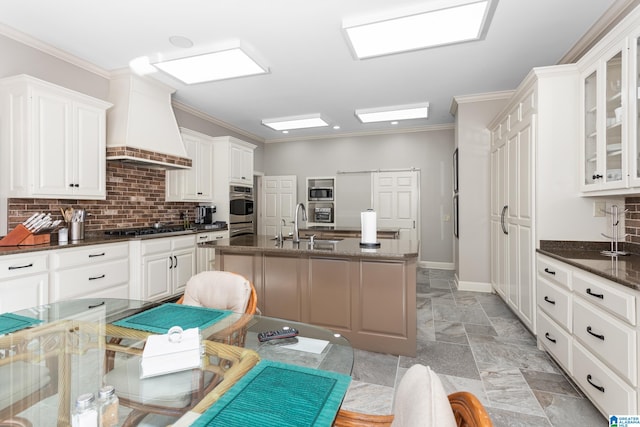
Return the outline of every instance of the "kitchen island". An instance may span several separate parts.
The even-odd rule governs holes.
[[[216,248],[216,266],[218,270],[232,271],[243,275],[253,282],[258,294],[258,305],[263,314],[323,326],[341,334],[349,339],[353,347],[365,350],[411,356],[416,355],[416,265],[418,254],[418,242],[392,239],[380,239],[380,248],[361,248],[359,239],[351,238],[315,241],[312,245],[307,239],[295,244],[290,240],[279,242],[268,236],[241,236],[208,243]]]

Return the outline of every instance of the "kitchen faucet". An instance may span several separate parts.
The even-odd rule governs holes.
[[[303,215],[302,219],[307,222],[307,215],[305,207],[303,203],[298,203],[295,210],[293,224],[294,222],[294,227],[292,240],[295,244],[300,242],[299,233],[298,219],[299,213],[298,214],[300,207],[302,210],[302,215]]]

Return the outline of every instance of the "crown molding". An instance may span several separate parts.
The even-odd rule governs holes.
[[[99,67],[94,64],[39,40],[4,24],[0,24],[0,34],[33,48],[43,52],[61,60],[98,75],[109,80],[112,74],[103,68]]]
[[[503,91],[500,91],[468,95],[454,96],[452,102],[450,109],[450,112],[454,117],[457,113],[458,105],[462,104],[488,101],[508,99],[512,97],[515,91],[516,90],[507,90]]]
[[[559,61],[558,64],[565,64],[577,62],[583,56],[601,39],[608,33],[625,17],[640,4],[640,0],[616,0],[605,12],[573,46]]]
[[[369,136],[395,134],[410,133],[448,130],[454,130],[454,123],[447,123],[445,124],[432,125],[402,129],[396,129],[372,131],[343,133],[339,134],[313,136],[280,138],[274,139],[266,139],[264,143],[297,142],[311,140],[321,140],[336,139],[348,137],[354,137]]]

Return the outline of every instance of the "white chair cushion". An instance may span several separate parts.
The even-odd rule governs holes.
[[[218,309],[231,310],[237,313],[244,313],[246,309],[251,293],[251,286],[249,281],[242,276],[234,273],[222,271],[205,271],[191,277],[186,285],[183,304],[187,305],[198,306]]]
[[[0,367],[0,384],[4,385],[0,387],[0,409],[3,409],[33,393],[49,384],[51,380],[49,369],[46,366],[34,364],[22,361],[17,361],[1,366]],[[11,387],[6,386],[11,383]]]
[[[155,405],[172,408],[183,408],[191,403],[191,393],[194,382],[200,374],[200,370],[189,370],[150,378],[140,379],[140,357],[131,357],[120,363],[116,362],[116,367],[105,375],[104,383],[114,385],[117,395],[121,398],[147,405]],[[213,373],[205,371],[204,382],[205,386],[209,384],[213,377]]]
[[[428,367],[421,365],[414,365],[406,372],[397,388],[394,405],[394,419],[391,427],[456,427],[455,419],[446,393],[438,376]]]

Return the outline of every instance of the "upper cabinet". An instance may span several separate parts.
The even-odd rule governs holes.
[[[192,161],[192,166],[190,169],[178,170],[171,170],[166,172],[166,201],[213,201],[213,177],[214,173],[213,156],[213,138],[209,136],[187,129],[181,128],[181,136],[188,156]]]
[[[578,63],[581,73],[581,88],[580,105],[581,111],[580,136],[580,189],[586,195],[623,195],[640,193],[640,139],[638,131],[640,92],[639,64],[640,60],[639,40],[640,34],[640,9],[636,8],[586,54]]]
[[[106,165],[105,161],[106,139],[106,111],[112,104],[26,75],[20,75],[0,80],[0,116],[3,124],[0,136],[0,157],[4,171],[3,188],[10,197],[72,198],[77,199],[106,199]]]
[[[227,182],[226,187],[230,184],[237,184],[251,186],[253,185],[253,159],[256,146],[241,140],[229,136],[213,138],[215,144],[214,147],[215,180],[220,179]]]

